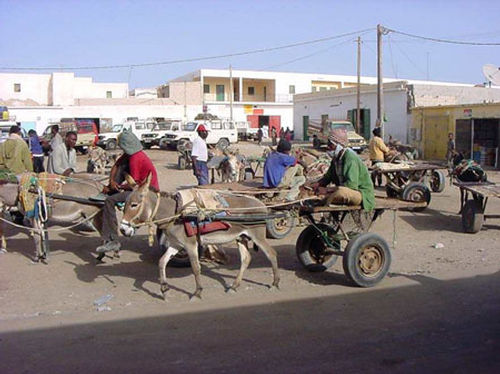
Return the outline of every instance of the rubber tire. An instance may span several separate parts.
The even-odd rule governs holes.
[[[476,200],[468,200],[464,205],[462,211],[462,228],[465,233],[476,233],[480,231],[482,227],[484,220],[484,214],[483,209],[480,202]]]
[[[217,142],[216,147],[221,150],[225,150],[230,144],[229,140],[226,138],[222,138]]]
[[[179,156],[178,159],[178,169],[181,170],[185,170],[186,168],[187,161],[186,161],[185,157],[181,156]]]
[[[287,217],[285,217],[287,220],[286,230],[281,230],[277,229],[275,223],[275,219],[270,219],[266,221],[266,237],[273,239],[281,239],[285,237],[293,230],[296,225],[296,218],[290,215]],[[277,218],[281,220],[283,218]],[[282,211],[285,212],[287,211]]]
[[[393,189],[391,186],[387,185],[385,187],[386,192],[386,196],[389,198],[399,198],[399,192]]]
[[[432,174],[431,178],[436,180],[437,181],[437,185],[431,182],[429,183],[431,188],[432,192],[439,193],[443,191],[445,187],[446,182],[446,178],[443,172],[439,170],[435,170],[431,172],[433,173]]]
[[[106,142],[106,150],[115,150],[117,146],[117,144],[116,140],[113,139]]]
[[[168,265],[169,266],[177,268],[185,268],[190,267],[190,262],[189,257],[185,251],[186,250],[182,250],[179,252],[169,260]],[[157,250],[159,251],[159,255],[162,256],[164,255],[168,247],[161,244],[162,240],[162,236],[164,235],[163,230],[158,228],[157,231],[157,244],[158,242]]]
[[[404,189],[402,193],[402,199],[406,201],[417,201],[412,199],[411,196],[414,193],[418,191],[423,195],[423,199],[427,204],[425,207],[419,208],[414,208],[410,210],[418,212],[425,210],[429,204],[431,199],[431,193],[429,188],[425,184],[418,182],[412,182],[407,185]],[[418,201],[422,201],[422,200],[418,200]]]
[[[323,248],[319,248],[321,252],[326,246],[322,239],[320,234],[314,226],[310,225],[303,230],[299,236],[296,243],[296,253],[299,261],[309,272],[322,272],[333,266],[336,262],[339,256],[335,255],[331,255],[327,260],[321,263],[316,260],[311,253],[311,248],[318,248],[315,246],[323,246]],[[327,231],[331,236],[337,233],[330,225],[320,223],[316,225],[319,229]],[[340,242],[339,247],[340,249]]]
[[[313,140],[313,147],[314,149],[319,150],[321,148],[321,144],[320,140],[316,137],[314,137]]]
[[[363,233],[350,240],[345,250],[343,258],[343,269],[348,280],[357,286],[366,288],[375,286],[378,283],[383,279],[389,270],[392,258],[389,246],[383,238],[374,233]],[[359,266],[359,260],[363,250],[374,245],[382,256],[382,263],[379,270],[373,275],[366,275]]]

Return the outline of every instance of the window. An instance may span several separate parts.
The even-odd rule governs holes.
[[[14,92],[21,92],[21,84],[19,83],[14,83]]]
[[[210,85],[208,84],[204,84],[203,89],[203,93],[205,94],[209,94],[210,92]]]
[[[317,90],[317,89],[314,85],[312,88],[312,92],[316,92]]]
[[[295,94],[295,85],[289,85],[289,94]]]
[[[325,87],[320,87],[319,90],[321,91],[325,91],[328,89]]]
[[[216,121],[211,123],[211,129],[214,130],[221,130],[222,128],[222,123],[220,121]]]
[[[255,93],[255,87],[248,87],[248,95],[254,95]]]
[[[112,98],[112,91],[106,91],[106,98]]]

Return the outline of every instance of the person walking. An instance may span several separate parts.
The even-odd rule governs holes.
[[[37,173],[45,172],[44,161],[44,153],[38,136],[36,130],[33,129],[28,131],[29,139],[29,148],[32,155],[33,171]]]
[[[447,149],[446,158],[449,171],[453,169],[453,159],[456,153],[456,148],[455,144],[454,135],[451,131],[448,135]]]
[[[381,127],[375,127],[372,131],[373,136],[369,143],[369,153],[372,167],[381,162],[384,162],[386,156],[390,151],[386,145],[381,137]],[[377,178],[378,185],[381,186],[382,184],[382,173],[373,173],[371,177],[374,186]],[[374,176],[378,174],[377,177]]]
[[[202,124],[197,128],[198,136],[193,140],[192,147],[191,156],[194,174],[196,177],[199,185],[205,185],[209,184],[209,179],[207,163],[208,159],[208,151],[206,141],[207,135],[208,137],[208,132],[205,126]]]
[[[272,127],[271,130],[272,145],[275,146],[277,145],[277,132],[275,127]]]
[[[9,132],[9,136],[7,140],[0,144],[0,169],[5,169],[17,175],[27,171],[29,172],[33,172],[33,167],[30,150],[21,135],[21,130],[19,126],[15,125],[10,127]]]
[[[259,127],[258,131],[257,132],[257,137],[258,145],[261,145],[263,137],[263,132],[262,127]]]

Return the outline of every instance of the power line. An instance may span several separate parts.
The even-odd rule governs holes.
[[[454,44],[464,45],[487,46],[500,46],[500,42],[474,42],[460,41],[444,39],[428,37],[421,36],[407,33],[387,28],[384,27],[385,31],[399,34],[414,38],[431,41],[443,43]]]
[[[224,58],[248,55],[253,54],[262,53],[295,47],[323,42],[331,40],[345,37],[374,30],[374,28],[367,29],[361,30],[328,37],[307,41],[290,44],[282,46],[258,49],[228,54],[182,59],[158,62],[134,64],[118,65],[93,66],[75,67],[0,67],[1,70],[87,70],[108,69],[131,68],[166,65],[181,63],[210,60]]]

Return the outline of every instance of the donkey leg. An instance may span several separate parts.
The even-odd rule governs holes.
[[[192,270],[195,278],[196,288],[194,295],[193,293],[193,298],[196,297],[201,299],[202,286],[201,285],[201,268],[198,256],[198,241],[193,241],[190,243],[186,243],[184,248],[188,254]]]
[[[271,263],[272,268],[273,272],[273,281],[271,289],[275,288],[278,289],[279,287],[280,276],[279,274],[277,258],[277,254],[273,247],[272,248],[265,238],[260,235],[254,235],[253,237],[249,235],[254,242],[264,253],[268,259]]]
[[[159,264],[160,278],[161,290],[164,300],[166,300],[167,294],[167,292],[169,289],[166,276],[166,267],[171,257],[175,256],[178,252],[177,248],[169,247],[165,253],[160,259]]]
[[[37,220],[31,220],[31,225],[35,231],[32,231],[31,234],[33,238],[34,244],[34,254],[33,261],[38,263],[43,256],[42,243],[43,238],[42,237],[42,233],[38,224]]]
[[[245,239],[238,239],[237,244],[238,242],[238,247],[240,255],[241,264],[239,272],[233,284],[228,288],[227,292],[236,291],[240,284],[242,280],[244,272],[248,267],[250,263],[251,259],[251,255],[248,249],[248,241]]]

